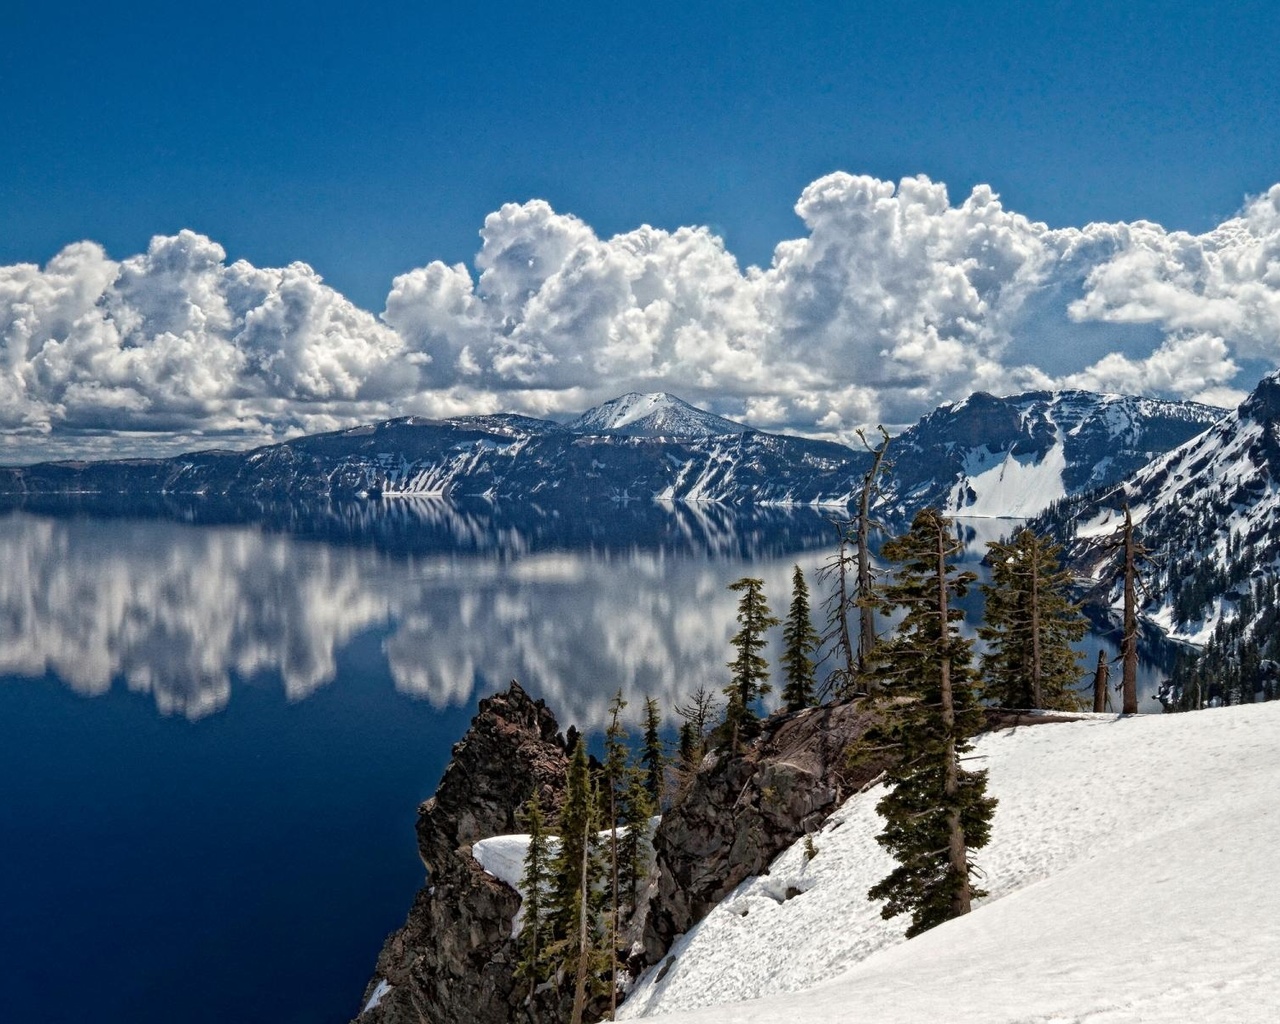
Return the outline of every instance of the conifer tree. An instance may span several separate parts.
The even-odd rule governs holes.
[[[610,718],[605,737],[605,758],[602,768],[605,811],[609,823],[610,839],[608,852],[610,885],[608,950],[610,965],[610,1019],[616,1009],[617,979],[617,952],[621,901],[620,886],[621,861],[618,830],[620,813],[629,788],[629,761],[625,730],[621,723],[620,714],[627,705],[619,688],[610,705]]]
[[[520,889],[524,896],[522,907],[523,921],[518,944],[520,954],[515,976],[529,984],[529,999],[533,998],[534,991],[551,973],[548,951],[550,940],[547,924],[547,888],[550,875],[550,860],[546,822],[536,787],[520,819],[520,825],[528,831],[529,838],[520,885]]]
[[[635,913],[640,885],[645,877],[645,843],[649,838],[650,820],[656,809],[651,800],[646,783],[646,772],[632,768],[628,773],[628,784],[621,807],[619,823],[622,827],[619,850],[621,890],[629,912]]]
[[[1126,502],[1124,508],[1125,524],[1122,536],[1124,599],[1122,651],[1122,715],[1132,715],[1137,713],[1137,693],[1136,688],[1138,631],[1137,616],[1138,560],[1147,554],[1146,550],[1137,540],[1130,510]]]
[[[727,665],[733,670],[732,680],[724,690],[727,698],[726,719],[733,749],[737,750],[742,736],[752,732],[758,720],[754,710],[755,701],[772,689],[768,681],[768,663],[760,653],[767,645],[766,630],[781,623],[771,614],[763,594],[763,581],[757,578],[744,577],[729,585],[730,590],[741,593],[737,618],[741,627],[731,640],[738,656]]]
[[[664,771],[667,760],[661,735],[661,712],[658,702],[655,698],[645,697],[645,720],[641,756],[641,760],[644,770],[645,784],[652,804],[655,808],[660,806],[663,794]]]
[[[548,952],[574,979],[573,1024],[581,1024],[587,994],[588,980],[598,963],[598,943],[594,889],[600,873],[596,845],[596,832],[598,824],[598,796],[592,784],[584,742],[580,737],[573,750],[568,767],[565,796],[558,822],[559,846],[552,863],[548,919],[556,940]]]
[[[786,681],[782,693],[784,705],[788,711],[796,711],[813,705],[815,700],[815,664],[813,656],[821,639],[811,623],[809,593],[804,574],[799,565],[795,565],[793,570],[791,606],[783,629],[784,652],[782,658]]]
[[[895,759],[885,773],[889,791],[876,807],[887,823],[877,839],[898,860],[898,867],[869,891],[869,898],[887,900],[882,916],[911,915],[908,937],[969,911],[972,899],[983,894],[972,886],[968,851],[987,844],[995,801],[985,795],[986,772],[965,770],[960,763],[983,719],[971,664],[971,643],[959,634],[960,611],[951,605],[953,597],[962,596],[975,578],[972,573],[957,572],[949,560],[962,549],[951,532],[951,522],[930,508],[917,514],[908,533],[885,544],[882,554],[899,564],[894,580],[885,590],[885,611],[897,606],[906,612],[894,639],[884,646],[880,739],[892,749]]]
[[[1081,702],[1076,690],[1082,674],[1079,654],[1070,646],[1084,636],[1088,626],[1078,606],[1066,595],[1071,575],[1061,568],[1061,547],[1023,527],[1009,541],[987,543],[992,582],[981,586],[985,597],[985,623],[977,633],[990,646],[983,658],[984,696],[1000,707],[1024,709],[1078,710]]]

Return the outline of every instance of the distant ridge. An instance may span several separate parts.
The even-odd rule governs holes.
[[[570,432],[585,434],[611,434],[629,436],[690,438],[720,436],[746,433],[751,428],[697,408],[677,397],[663,392],[644,394],[631,392],[590,409],[565,425]]]
[[[407,417],[309,436],[244,452],[201,452],[170,458],[0,468],[0,496],[9,503],[93,495],[205,496],[266,501],[410,496],[485,500],[580,508],[583,502],[711,502],[730,505],[800,505],[848,508],[871,459],[864,447],[761,431],[708,412],[666,393],[631,393],[601,404],[565,424],[508,413],[436,419]],[[1204,430],[1223,411],[1187,403],[1072,392],[1036,392],[1001,399],[984,393],[941,407],[893,440],[879,510],[888,518],[907,519],[921,507],[932,506],[954,515],[990,518],[1033,515],[1067,497],[1120,480]]]
[[[1243,635],[1253,630],[1265,604],[1257,599],[1280,576],[1280,370],[1263,378],[1248,398],[1209,429],[1145,466],[1111,490],[1090,492],[1064,503],[1045,519],[1070,543],[1069,553],[1074,570],[1096,583],[1097,591],[1108,603],[1119,602],[1115,549],[1107,546],[1123,526],[1122,507],[1128,505],[1143,543],[1154,553],[1147,577],[1145,615],[1164,632],[1183,641],[1205,645],[1221,622],[1234,622]]]

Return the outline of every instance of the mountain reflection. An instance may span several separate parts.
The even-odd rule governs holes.
[[[295,509],[257,515],[252,525],[185,525],[172,508],[145,519],[110,516],[10,514],[0,518],[0,674],[29,677],[55,676],[81,695],[104,694],[119,680],[131,690],[151,694],[159,711],[198,719],[227,705],[236,680],[277,672],[290,699],[302,699],[339,677],[338,655],[358,633],[378,629],[396,688],[440,706],[467,704],[478,686],[493,688],[514,677],[551,702],[565,720],[592,727],[603,722],[609,696],[620,686],[630,693],[680,701],[701,683],[722,684],[737,604],[725,585],[745,573],[763,577],[776,611],[785,611],[792,562],[811,568],[821,561],[831,529],[816,513],[738,512],[722,508],[620,509],[608,520],[556,513],[514,518],[437,503],[384,502],[313,512]],[[221,514],[210,505],[204,521]]]

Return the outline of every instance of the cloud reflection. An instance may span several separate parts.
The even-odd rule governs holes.
[[[620,686],[632,696],[634,714],[644,693],[669,703],[684,699],[700,684],[718,687],[727,679],[728,639],[735,626],[736,598],[725,586],[744,573],[762,577],[776,612],[785,611],[792,563],[812,568],[824,558],[821,550],[792,552],[765,545],[770,553],[750,561],[733,542],[721,545],[730,555],[640,548],[507,552],[498,557],[440,551],[392,554],[378,547],[322,543],[248,526],[193,527],[161,520],[55,518],[13,513],[0,518],[0,674],[28,677],[55,676],[80,695],[101,695],[119,681],[133,691],[152,695],[159,712],[197,719],[226,707],[238,681],[277,673],[289,698],[297,701],[341,677],[337,657],[356,635],[370,629],[385,631],[383,650],[397,689],[441,707],[467,704],[480,688],[494,688],[514,677],[550,702],[565,723],[600,726],[611,694]]]

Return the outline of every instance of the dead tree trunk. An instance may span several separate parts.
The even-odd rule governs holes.
[[[1137,714],[1137,692],[1136,685],[1137,663],[1137,548],[1130,509],[1126,503],[1124,508],[1125,520],[1123,539],[1124,575],[1124,593],[1122,655],[1122,715]]]
[[[1093,685],[1093,710],[1096,714],[1105,712],[1110,702],[1109,687],[1109,665],[1105,650],[1099,650]]]
[[[876,482],[882,469],[889,442],[889,434],[880,426],[883,441],[878,448],[872,449],[860,430],[859,435],[872,453],[873,459],[872,465],[865,477],[860,494],[857,527],[858,560],[857,575],[857,603],[859,607],[859,634],[857,654],[857,673],[868,692],[877,687],[871,676],[872,655],[877,639],[875,625],[874,605],[875,601],[873,572],[869,552],[869,542],[872,525],[870,518],[871,499],[876,492]]]

